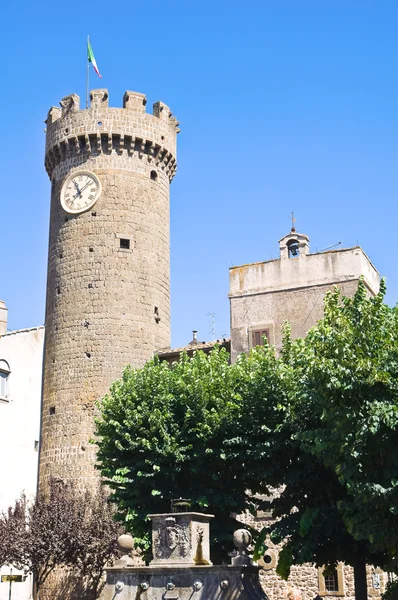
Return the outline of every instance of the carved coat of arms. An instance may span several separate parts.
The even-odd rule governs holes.
[[[154,533],[154,552],[157,559],[186,557],[189,553],[190,543],[190,536],[188,524],[177,524],[175,518],[171,517],[165,518],[165,523],[160,523]]]

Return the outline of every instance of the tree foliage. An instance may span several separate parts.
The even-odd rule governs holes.
[[[333,470],[347,494],[337,505],[347,530],[357,539],[369,542],[372,552],[388,555],[391,559],[390,570],[398,569],[398,327],[398,311],[383,303],[385,285],[383,280],[379,294],[372,299],[367,296],[363,281],[353,299],[344,298],[341,303],[338,291],[329,295],[325,309],[325,318],[309,334],[306,340],[308,367],[304,389],[318,421],[317,426],[300,435],[303,449],[320,459],[325,466]]]
[[[222,546],[222,534],[230,536],[232,523],[226,523],[229,514],[252,508],[255,502],[259,508],[271,507],[277,521],[258,538],[257,551],[263,549],[266,534],[283,545],[278,564],[278,574],[288,577],[291,565],[308,562],[332,567],[340,560],[355,566],[358,587],[363,584],[366,562],[397,571],[398,398],[397,394],[398,344],[397,310],[384,305],[385,283],[381,282],[380,293],[374,298],[368,296],[364,282],[360,282],[353,299],[344,298],[336,288],[326,295],[324,318],[310,330],[305,339],[291,340],[290,329],[286,324],[281,353],[267,346],[253,349],[249,355],[241,355],[234,365],[229,365],[226,353],[217,349],[208,356],[197,351],[191,360],[185,355],[171,367],[155,358],[141,370],[127,369],[100,406],[102,412],[97,424],[99,467],[112,489],[120,517],[129,524],[135,536],[148,543],[146,513],[169,511],[169,499],[190,496],[195,505],[215,514],[217,543]]]
[[[394,580],[388,582],[385,592],[382,595],[382,600],[398,600],[398,579],[394,579]]]
[[[107,502],[102,487],[93,494],[87,493],[83,495],[72,486],[53,479],[44,493],[39,493],[31,503],[23,495],[4,513],[0,517],[0,564],[10,564],[19,569],[33,574],[36,596],[53,571],[59,567],[66,567],[85,579],[88,587],[95,593],[100,582],[105,564],[115,555],[117,538],[121,531],[120,525],[113,520],[113,507]]]
[[[79,509],[69,487],[58,481],[51,480],[47,494],[38,494],[35,500],[29,503],[24,495],[2,516],[0,530],[4,533],[0,537],[2,563],[6,563],[33,574],[36,594],[56,566],[73,565],[77,557],[77,548],[75,542],[75,535],[79,518]]]
[[[397,311],[383,304],[385,285],[381,283],[380,293],[374,299],[368,296],[362,280],[353,299],[342,298],[337,288],[326,296],[324,319],[312,328],[304,340],[292,340],[287,326],[281,356],[276,360],[281,374],[279,382],[283,389],[277,396],[283,398],[281,416],[271,437],[272,443],[258,441],[257,450],[264,460],[264,475],[270,484],[282,486],[272,503],[273,512],[279,518],[269,530],[274,541],[284,542],[278,565],[278,572],[286,578],[292,564],[311,562],[333,566],[339,559],[352,565],[356,574],[357,597],[366,593],[365,563],[374,564],[390,570],[397,570],[398,526],[396,511],[397,503],[398,449],[396,444],[398,428],[397,364]],[[242,360],[243,364],[255,361],[261,375],[267,376],[267,369],[258,365],[270,359],[262,357],[257,355]],[[254,402],[260,397],[262,386],[251,383],[251,397]],[[260,403],[265,411],[269,398]]]
[[[92,492],[87,492],[80,497],[83,501],[83,512],[80,526],[76,532],[77,557],[74,567],[78,574],[86,580],[87,586],[92,592],[93,598],[97,598],[99,587],[103,577],[105,566],[111,564],[114,557],[118,554],[117,539],[125,531],[114,517],[114,506],[109,503],[107,494],[101,484]]]
[[[236,522],[229,516],[246,508],[248,500],[244,467],[239,457],[235,460],[232,451],[227,446],[229,439],[236,434],[236,424],[239,417],[239,400],[235,378],[236,372],[230,367],[228,355],[224,349],[216,349],[208,356],[199,351],[191,359],[185,354],[171,368],[156,357],[139,370],[126,369],[121,380],[116,382],[101,404],[101,418],[97,420],[98,451],[97,458],[101,472],[112,491],[112,498],[116,502],[119,516],[126,522],[143,550],[149,549],[149,523],[146,514],[169,511],[171,499],[190,497],[195,508],[203,509],[216,516],[212,523],[213,553],[219,554],[220,548],[231,549],[230,541]]]
[[[20,555],[20,550],[25,542],[25,520],[27,500],[23,493],[20,498],[15,502],[14,506],[10,506],[6,512],[0,513],[0,565],[8,563],[12,563],[13,559],[17,561]]]

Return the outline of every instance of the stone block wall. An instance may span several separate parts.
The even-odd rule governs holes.
[[[255,295],[246,295],[238,297],[230,297],[231,341],[231,359],[233,363],[241,352],[248,352],[251,347],[251,331],[260,327],[268,330],[270,336],[269,340],[271,345],[275,345],[278,350],[282,347],[282,325],[286,320],[290,322],[293,338],[305,337],[309,329],[319,320],[323,317],[325,295],[334,285],[320,285],[280,291],[259,293]],[[357,289],[359,279],[358,277],[350,281],[338,284],[342,294],[352,297]]]
[[[286,600],[288,588],[293,587],[298,588],[302,595],[302,600],[313,600],[317,596],[330,600],[334,598],[341,598],[345,600],[355,600],[354,579],[353,568],[340,563],[337,570],[339,578],[339,592],[328,592],[322,585],[322,570],[310,564],[291,567],[290,578],[286,581],[277,575],[276,568],[280,547],[267,540],[268,549],[266,555],[269,561],[260,560],[259,565],[263,567],[260,573],[260,582],[269,600]],[[368,600],[380,600],[382,594],[385,590],[388,579],[387,574],[380,569],[368,565],[367,570]],[[264,527],[270,524],[270,518],[260,516],[254,517],[247,512],[238,517],[241,522],[260,531]]]
[[[80,111],[78,96],[72,95],[61,100],[61,109],[52,107],[47,118],[46,168],[52,183],[46,312],[46,326],[39,484],[43,485],[49,476],[72,480],[84,489],[99,478],[95,468],[95,447],[89,443],[94,431],[95,404],[109,389],[110,384],[121,376],[125,366],[141,367],[152,356],[154,349],[170,346],[170,284],[169,187],[176,168],[176,135],[179,126],[167,106],[160,102],[155,104],[153,116],[145,112],[145,95],[126,91],[123,108],[109,108],[107,90],[93,90],[91,94],[91,108]],[[61,189],[67,177],[81,170],[95,173],[102,185],[102,193],[92,208],[78,214],[66,214],[60,203]],[[129,248],[122,247],[121,240],[128,240]]]
[[[280,240],[280,259],[254,263],[230,268],[230,285],[231,359],[233,363],[241,352],[248,352],[253,345],[252,332],[257,331],[263,335],[266,330],[269,343],[279,350],[282,342],[281,327],[286,320],[291,324],[292,338],[305,337],[309,329],[323,316],[324,300],[325,294],[336,285],[341,289],[342,295],[352,297],[357,289],[359,279],[362,274],[368,293],[374,296],[379,290],[379,274],[362,249],[358,247],[309,254],[308,236],[292,232]],[[289,258],[287,246],[297,239],[297,257]],[[300,252],[299,240],[304,241]]]

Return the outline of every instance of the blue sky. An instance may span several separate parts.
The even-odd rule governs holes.
[[[146,93],[149,105],[160,99],[168,104],[180,121],[177,175],[171,186],[172,344],[176,346],[190,341],[192,329],[199,329],[199,339],[210,339],[210,312],[216,313],[216,337],[229,333],[228,267],[277,257],[277,240],[290,229],[289,214],[295,210],[298,230],[309,235],[313,252],[341,242],[346,247],[360,243],[380,272],[387,277],[389,304],[398,301],[396,230],[398,134],[398,84],[397,41],[398,3],[394,0],[273,0],[231,1],[105,2],[53,3],[4,0],[0,9],[1,125],[0,247],[2,270],[0,297],[8,303],[10,329],[35,326],[44,322],[50,187],[43,165],[44,121],[49,107],[71,92],[85,96],[86,37],[89,33],[103,80],[91,73],[91,87],[108,87],[111,106],[120,106],[126,88]]]

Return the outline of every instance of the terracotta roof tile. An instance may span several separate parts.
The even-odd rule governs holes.
[[[224,347],[230,345],[230,338],[226,338],[219,340],[215,340],[206,342],[190,343],[184,346],[171,349],[162,349],[155,352],[160,358],[166,357],[171,355],[178,354],[182,353],[183,351],[192,352],[198,350],[207,350],[212,348],[217,345]]]

